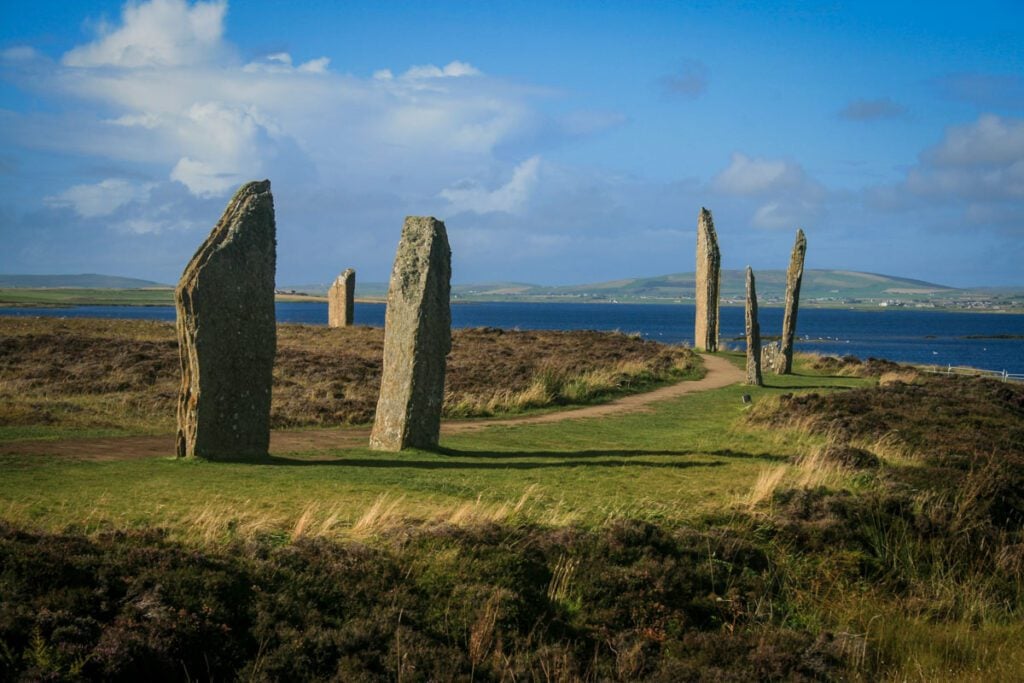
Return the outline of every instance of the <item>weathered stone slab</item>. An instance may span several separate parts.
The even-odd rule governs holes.
[[[795,338],[801,285],[807,245],[803,229],[798,229],[787,273],[787,284],[784,316],[779,360],[774,369],[777,374],[790,374],[792,370],[793,347]]]
[[[769,342],[762,344],[761,350],[761,365],[763,371],[769,369],[776,371],[781,365],[780,347],[779,342]]]
[[[383,372],[374,425],[370,436],[370,447],[376,450],[397,451],[407,447],[430,449],[438,445],[445,381],[446,359],[451,343],[450,291],[451,255],[444,223],[432,217],[406,217],[390,280],[386,309]]]
[[[714,352],[718,350],[719,330],[719,304],[721,260],[718,243],[711,212],[702,206],[699,214],[697,230],[696,264],[695,349],[701,351]]]
[[[748,385],[763,386],[761,366],[761,350],[756,289],[754,275],[752,269],[748,266],[746,270],[746,299],[745,314],[747,347],[746,356],[746,381]]]
[[[262,458],[268,455],[272,376],[276,345],[276,324],[274,302],[276,255],[276,231],[273,201],[268,180],[244,184],[229,202],[225,212],[186,267],[175,291],[180,364],[182,375],[177,412],[177,456],[216,459]]]
[[[354,313],[355,271],[349,268],[339,275],[328,290],[328,327],[345,327],[353,325]]]

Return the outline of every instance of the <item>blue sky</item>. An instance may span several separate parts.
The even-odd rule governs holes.
[[[386,281],[404,215],[429,213],[447,221],[456,282],[513,281],[562,284],[693,270],[696,217],[701,205],[713,210],[726,268],[784,268],[797,226],[808,233],[808,267],[865,270],[958,285],[1024,285],[1024,8],[1020,1],[949,3],[304,2],[150,0],[146,2],[34,2],[0,9],[0,273],[102,272],[174,282],[240,182],[267,177],[272,181],[278,220],[278,281],[282,284],[325,282],[349,266],[365,281]]]

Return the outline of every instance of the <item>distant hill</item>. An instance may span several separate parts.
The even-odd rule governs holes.
[[[0,287],[11,288],[69,288],[92,289],[137,289],[158,287],[163,288],[171,286],[152,281],[140,279],[96,274],[56,275],[14,275],[0,274]]]
[[[518,283],[474,284],[453,286],[453,294],[465,300],[549,300],[683,301],[694,299],[695,277],[693,273],[678,273],[653,277],[624,279],[590,284],[562,286],[541,286]],[[960,291],[946,286],[911,279],[851,271],[829,270],[807,270],[804,276],[802,287],[802,299],[818,299],[824,301],[836,301],[852,299],[901,300],[931,297]],[[759,299],[767,303],[784,298],[786,271],[776,270],[755,271]],[[737,270],[724,270],[722,274],[721,293],[724,300],[742,300],[745,295],[745,272]]]
[[[1000,287],[960,289],[918,280],[857,271],[812,269],[805,271],[801,294],[802,303],[813,306],[845,307],[909,306],[913,307],[1024,312],[1024,287]],[[652,277],[632,278],[578,285],[548,286],[517,282],[474,283],[452,285],[453,302],[491,302],[495,301],[550,302],[691,303],[694,299],[694,273],[676,273]],[[92,274],[77,275],[0,275],[0,290],[5,290],[4,301],[17,305],[29,305],[34,302],[75,304],[98,303],[150,304],[169,300],[171,286],[147,280]],[[766,306],[781,305],[785,293],[785,272],[781,270],[756,270],[759,303]],[[724,305],[742,305],[745,297],[744,271],[726,269],[722,273],[721,294]],[[289,300],[287,294],[325,296],[329,286],[328,282],[302,285],[277,285],[279,300]],[[357,277],[356,297],[365,300],[385,300],[387,292],[387,282],[360,282]],[[118,297],[115,290],[135,290],[138,294]],[[40,290],[39,294],[29,294],[32,289]]]

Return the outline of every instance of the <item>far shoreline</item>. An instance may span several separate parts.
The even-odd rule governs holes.
[[[0,288],[0,308],[33,309],[73,308],[99,306],[144,308],[174,305],[172,289],[94,289],[46,288]],[[899,311],[1024,315],[1024,307],[1005,308],[921,305],[900,302],[884,304],[874,301],[852,303],[805,301],[799,307],[817,309],[876,312],[882,314]],[[564,297],[510,297],[504,298],[452,296],[452,305],[498,303],[558,305],[570,304],[647,305],[692,306],[694,302],[683,300],[624,300],[584,297],[568,300]],[[292,293],[275,294],[275,303],[327,304],[326,296]],[[386,304],[386,296],[365,296],[354,299],[357,304]],[[785,305],[779,301],[758,302],[761,308],[778,309]],[[724,308],[744,308],[743,302],[728,300],[719,305]]]

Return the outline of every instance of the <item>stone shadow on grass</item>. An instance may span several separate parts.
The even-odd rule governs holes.
[[[818,390],[851,391],[854,387],[831,385],[787,385],[773,384],[766,380],[760,388],[765,389],[791,391]],[[837,377],[833,379],[852,379],[849,377]],[[765,376],[770,378],[770,375]]]
[[[443,448],[436,452],[454,459],[426,460],[382,457],[321,459],[302,459],[279,456],[272,456],[264,463],[281,466],[337,466],[383,468],[446,469],[479,469],[486,470],[517,469],[521,470],[584,467],[641,467],[675,469],[723,466],[721,462],[659,462],[632,459],[645,456],[684,455],[702,455],[702,453],[682,452],[613,450],[599,451],[559,452],[547,451],[525,452],[461,451]],[[555,462],[521,462],[525,458],[549,458]],[[492,462],[468,461],[454,458],[492,459]],[[612,458],[604,461],[595,458]]]
[[[617,457],[628,458],[647,456],[689,456],[701,454],[695,451],[689,450],[625,449],[593,449],[573,451],[508,451],[486,450],[462,450],[443,446],[433,451],[440,455],[458,457],[508,459],[523,458],[551,458],[576,459]]]
[[[694,452],[695,455],[711,455],[730,458],[765,460],[775,462],[788,462],[792,460],[792,456],[766,453],[755,454],[731,449],[717,449],[719,450]]]
[[[759,454],[738,451],[731,449],[721,449],[712,451],[690,450],[679,451],[661,450],[611,449],[571,451],[518,451],[514,452],[461,450],[441,447],[436,452],[441,455],[457,457],[491,458],[500,459],[533,458],[553,458],[576,459],[615,457],[628,458],[648,456],[670,456],[674,457],[697,456],[717,456],[730,458],[757,459],[776,461],[788,461],[790,456],[763,453]]]

